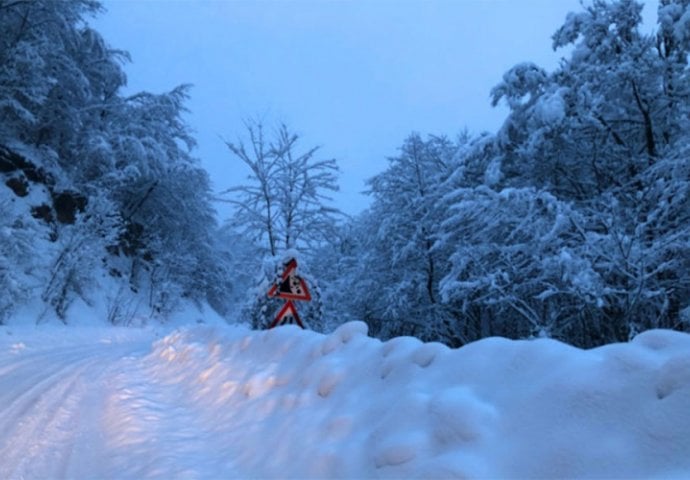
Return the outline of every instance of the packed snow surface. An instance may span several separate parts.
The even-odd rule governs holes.
[[[365,324],[353,321],[327,336],[289,326],[256,333],[240,327],[194,326],[165,333],[156,330],[76,327],[0,327],[0,479],[98,478],[358,478],[690,478],[690,335],[667,331],[648,331],[629,342],[583,351],[552,340],[512,341],[492,337],[455,350],[405,337],[383,342],[367,337]]]

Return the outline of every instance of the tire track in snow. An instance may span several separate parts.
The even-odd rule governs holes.
[[[0,457],[3,461],[0,471],[0,478],[25,478],[30,474],[36,477],[51,477],[54,467],[62,465],[66,462],[65,449],[69,450],[70,441],[69,434],[71,420],[75,414],[75,390],[80,380],[79,375],[88,367],[84,367],[69,374],[61,375],[59,381],[53,382],[51,386],[42,391],[42,396],[35,403],[27,404],[15,423],[6,443],[0,451]]]
[[[0,412],[0,439],[5,439],[4,444],[0,444],[0,479],[47,478],[65,478],[68,474],[73,452],[85,430],[93,429],[93,421],[90,426],[83,422],[85,411],[92,411],[90,416],[94,417],[94,398],[87,404],[83,399],[94,393],[94,388],[113,361],[130,351],[132,347],[118,348],[101,345],[52,351],[31,355],[18,361],[15,369],[6,369],[5,374],[0,376],[1,395],[0,400],[5,407]],[[97,439],[100,435],[86,435],[90,440]]]
[[[162,379],[158,359],[148,356],[153,338],[146,338],[143,343],[135,340],[112,344],[108,343],[71,346],[4,356],[0,378],[0,480],[58,479],[65,478],[170,479],[212,478],[222,472],[223,478],[239,478],[231,456],[215,433],[204,428],[201,421],[202,413],[189,398],[182,385]]]
[[[0,382],[11,385],[13,387],[4,389],[0,399],[4,407],[0,415],[0,431],[4,430],[5,425],[1,421],[11,421],[18,417],[22,417],[53,385],[62,381],[61,373],[73,370],[79,366],[84,360],[84,355],[58,355],[54,353],[50,355],[34,355],[22,362],[17,362],[16,368],[10,369],[4,373],[0,373]]]

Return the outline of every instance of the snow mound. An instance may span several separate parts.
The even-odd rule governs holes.
[[[367,336],[366,324],[352,321],[327,336],[289,326],[257,333],[241,328],[196,327],[180,330],[158,340],[144,362],[149,375],[163,385],[177,385],[183,397],[178,400],[199,410],[199,429],[212,435],[232,460],[235,468],[256,477],[441,478],[563,478],[586,477],[627,478],[686,478],[690,472],[690,336],[676,332],[652,331],[641,334],[628,344],[616,344],[585,351],[552,340],[512,341],[492,337],[455,350],[403,336],[383,343]]]

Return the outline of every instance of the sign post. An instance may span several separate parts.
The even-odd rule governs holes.
[[[280,325],[293,324],[299,325],[303,329],[305,328],[299,316],[293,300],[300,301],[311,301],[311,295],[308,287],[304,279],[296,275],[297,263],[296,259],[292,258],[286,264],[279,283],[275,283],[269,290],[267,294],[269,298],[280,298],[286,300],[286,302],[268,328],[273,328]]]

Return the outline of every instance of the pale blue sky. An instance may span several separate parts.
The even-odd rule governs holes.
[[[242,132],[242,118],[261,115],[270,121],[284,121],[304,138],[303,146],[323,145],[321,155],[336,158],[341,168],[341,192],[334,197],[338,206],[348,213],[357,213],[367,206],[369,200],[358,192],[365,190],[365,180],[386,168],[386,157],[392,155],[410,132],[454,135],[466,126],[471,132],[498,129],[507,111],[490,107],[489,92],[508,68],[521,61],[531,61],[552,70],[564,52],[552,52],[550,38],[569,12],[582,10],[578,0],[508,0],[402,1],[383,0],[337,1],[105,0],[106,12],[92,23],[113,47],[130,51],[133,62],[126,66],[129,91],[165,92],[182,83],[194,83],[188,119],[200,144],[195,153],[209,172],[216,190],[222,190],[243,181],[248,172],[233,158],[219,137],[234,139]],[[644,12],[646,17],[655,19],[656,2]],[[225,218],[227,210],[220,206],[220,216]]]

